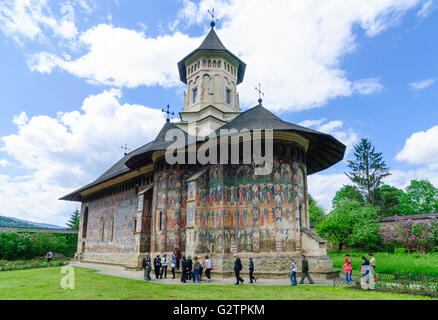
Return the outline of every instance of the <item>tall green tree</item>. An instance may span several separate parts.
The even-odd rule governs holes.
[[[406,192],[400,196],[400,214],[404,215],[415,214],[438,212],[438,190],[430,181],[426,180],[412,180],[410,184],[406,189]]]
[[[314,225],[315,226],[322,222],[326,217],[326,214],[323,208],[321,208],[311,195],[308,196],[309,206],[309,218],[310,224]]]
[[[401,202],[400,200],[404,193],[404,191],[395,187],[387,185],[384,185],[376,190],[375,197],[375,204],[379,209],[379,216],[390,216],[395,215],[400,213],[400,208]]]
[[[342,203],[328,214],[327,218],[319,224],[316,228],[319,235],[327,239],[337,246],[340,251],[345,246],[359,248],[374,249],[380,241],[377,209],[369,205],[362,205],[359,201],[349,200]]]
[[[349,185],[344,185],[341,189],[336,192],[335,196],[332,201],[332,204],[333,208],[336,208],[343,203],[347,201],[352,200],[356,201],[362,204],[365,204],[363,195],[362,194],[357,187]]]
[[[72,214],[69,220],[66,224],[71,230],[78,230],[79,228],[80,216],[80,212],[78,208],[76,208]]]
[[[364,195],[366,202],[372,205],[375,205],[375,191],[383,184],[382,179],[390,175],[389,169],[383,159],[382,153],[375,151],[375,147],[372,145],[371,141],[366,138],[362,138],[359,144],[354,146],[354,155],[355,159],[347,161],[348,165],[347,166],[350,170],[349,172],[345,172],[350,179],[361,191]]]

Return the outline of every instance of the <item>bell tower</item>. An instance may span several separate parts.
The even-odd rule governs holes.
[[[190,134],[205,136],[216,130],[240,114],[239,97],[237,90],[237,85],[243,81],[246,64],[224,47],[214,29],[216,23],[212,20],[210,31],[200,46],[188,55],[178,63],[179,72],[181,81],[188,85],[184,95],[184,106],[182,112],[180,112],[181,121],[175,124]]]

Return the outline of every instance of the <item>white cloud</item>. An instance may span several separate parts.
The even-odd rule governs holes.
[[[4,145],[3,151],[7,152],[20,166],[30,173],[25,176],[13,177],[4,175],[0,177],[0,201],[3,205],[0,211],[0,215],[12,216],[63,224],[76,204],[56,200],[60,197],[93,180],[122,157],[121,147],[126,141],[132,149],[140,146],[152,140],[164,123],[164,116],[161,111],[139,105],[121,104],[121,91],[113,89],[85,99],[80,111],[74,111],[66,113],[60,112],[57,117],[41,116],[28,117],[24,112],[13,119],[19,132],[0,138]]]
[[[436,78],[427,78],[429,79],[425,79],[415,82],[409,83],[410,87],[415,90],[421,90],[426,88],[432,85],[436,82]]]
[[[0,5],[0,30],[10,37],[14,39],[18,44],[23,45],[23,40],[37,40],[41,42],[48,42],[48,35],[44,32],[46,28],[50,29],[54,36],[67,40],[72,40],[77,36],[78,32],[75,23],[74,7],[69,3],[63,3],[60,8],[60,15],[57,16],[52,13],[48,0],[4,0]]]
[[[318,131],[332,135],[340,141],[345,144],[347,148],[346,151],[346,155],[351,151],[355,143],[357,143],[359,140],[358,134],[351,128],[344,128],[344,124],[341,120],[326,121],[326,119],[319,119],[317,120],[308,120],[302,121],[299,125],[312,128]]]
[[[75,60],[66,60],[49,53],[41,53],[33,56],[29,61],[30,68],[35,71],[50,73],[55,66],[92,82],[121,87],[136,87],[142,85],[152,86],[157,85],[165,87],[176,86],[180,84],[178,74],[177,63],[186,54],[199,44],[200,39],[194,39],[178,32],[156,38],[147,38],[143,32],[120,28],[105,24],[101,24],[88,30],[80,36],[80,43],[90,49],[88,53]]]
[[[368,79],[364,79],[353,82],[352,87],[353,92],[356,92],[360,94],[371,94],[380,91],[383,87],[381,83],[379,78],[372,78]]]
[[[436,8],[436,5],[435,0],[429,0],[425,1],[421,8],[417,13],[417,17],[421,18],[425,18],[429,16],[432,11]]]
[[[0,159],[0,167],[6,167],[11,165],[11,163],[6,159]]]
[[[411,135],[406,141],[404,146],[402,150],[397,154],[396,159],[400,161],[406,161],[412,164],[424,164],[429,165],[438,164],[438,125],[433,127],[426,131],[417,132]]]
[[[309,176],[308,179],[308,191],[312,196],[328,213],[332,208],[332,200],[338,190],[344,186],[344,185],[351,184],[351,182],[347,176],[343,173],[327,174],[316,173]]]
[[[255,84],[262,82],[266,94],[265,105],[275,111],[293,111],[309,109],[323,105],[330,99],[358,94],[370,94],[381,90],[382,85],[377,77],[363,79],[355,81],[349,80],[342,66],[342,58],[356,50],[355,26],[360,25],[368,36],[373,36],[397,23],[405,12],[419,4],[422,0],[378,0],[362,1],[344,0],[322,1],[299,1],[279,0],[275,1],[249,0],[204,0],[197,3],[185,0],[176,20],[168,24],[171,30],[184,24],[203,24],[207,33],[207,10],[213,7],[218,8],[217,15],[221,20],[217,32],[226,46],[248,64],[245,80],[239,88],[242,106],[252,106],[256,104]],[[190,37],[177,31],[154,38],[142,32],[102,24],[91,28],[79,36],[79,45],[84,54],[74,59],[64,59],[47,50],[35,55],[28,63],[33,70],[47,73],[58,67],[92,83],[122,87],[153,86],[180,86],[176,63],[199,45],[203,37]]]

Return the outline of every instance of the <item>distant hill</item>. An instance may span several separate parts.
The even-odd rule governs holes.
[[[0,227],[12,227],[33,228],[42,228],[61,229],[65,229],[67,228],[60,227],[55,225],[42,223],[38,223],[30,221],[15,218],[9,217],[0,216]]]

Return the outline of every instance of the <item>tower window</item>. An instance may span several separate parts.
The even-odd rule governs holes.
[[[162,220],[163,216],[162,212],[160,212],[159,219],[159,231],[163,230],[162,229]]]
[[[227,89],[226,90],[226,101],[229,105],[231,102],[231,90]]]
[[[197,100],[197,88],[193,89],[193,102],[194,104]]]

